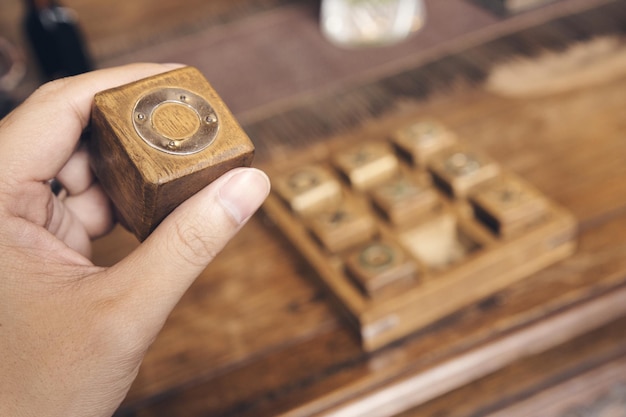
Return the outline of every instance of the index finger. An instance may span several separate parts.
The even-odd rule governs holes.
[[[0,122],[0,178],[9,178],[12,182],[43,181],[54,178],[73,152],[83,130],[88,124],[94,95],[100,91],[115,87],[180,67],[178,64],[146,64],[135,64],[100,70],[58,80],[45,84],[30,96],[26,101]]]

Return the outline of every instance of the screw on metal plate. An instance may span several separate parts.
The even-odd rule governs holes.
[[[132,114],[133,125],[138,135],[152,148],[171,154],[180,155],[187,155],[197,153],[209,146],[215,138],[219,129],[219,120],[215,111],[209,103],[202,97],[190,91],[180,88],[163,88],[149,92],[136,102]]]

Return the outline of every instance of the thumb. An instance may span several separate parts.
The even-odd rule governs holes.
[[[129,294],[135,306],[144,311],[152,311],[156,320],[164,320],[191,284],[258,208],[268,195],[270,187],[269,179],[262,171],[252,168],[237,168],[227,173],[187,200],[171,213],[140,246],[122,261],[113,267],[110,273],[124,282],[119,284],[127,289],[131,286]]]

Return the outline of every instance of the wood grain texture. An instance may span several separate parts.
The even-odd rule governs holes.
[[[351,132],[360,125],[369,135],[424,113],[435,115],[470,141],[573,213],[582,228],[577,254],[491,297],[466,308],[431,327],[371,356],[363,353],[353,335],[330,307],[329,298],[316,287],[312,270],[267,218],[256,215],[185,295],[146,357],[137,379],[119,414],[147,417],[170,415],[201,416],[318,416],[365,401],[386,388],[438,370],[442,363],[462,363],[470,352],[485,353],[493,341],[513,340],[496,365],[504,370],[488,384],[461,385],[484,372],[480,365],[468,374],[463,366],[452,366],[449,380],[430,393],[440,407],[417,409],[413,415],[432,415],[436,411],[453,416],[474,416],[506,408],[536,392],[591,369],[619,355],[623,331],[622,321],[612,327],[613,341],[601,349],[584,347],[602,338],[595,332],[584,342],[577,338],[572,347],[589,353],[572,355],[566,365],[558,360],[567,356],[559,349],[534,362],[535,350],[547,350],[623,314],[626,273],[626,199],[623,133],[626,129],[622,109],[626,107],[626,77],[616,76],[606,82],[536,97],[510,97],[483,90],[479,82],[461,88],[453,82],[457,73],[475,74],[480,81],[488,75],[480,69],[495,56],[509,56],[520,50],[532,52],[533,37],[527,34],[492,43],[488,53],[479,48],[459,56],[443,57],[452,49],[458,50],[519,29],[512,21],[503,22],[498,30],[453,45],[443,42],[443,32],[427,32],[447,47],[423,54],[413,50],[388,67],[365,73],[354,69],[366,58],[352,53],[350,64],[330,66],[341,71],[329,75],[323,58],[317,63],[305,60],[300,64],[321,76],[308,78],[306,69],[295,78],[282,66],[277,79],[301,80],[302,84],[259,82],[264,72],[246,79],[234,75],[243,51],[232,45],[249,42],[266,47],[274,35],[298,24],[297,17],[288,25],[271,27],[267,20],[254,21],[267,30],[261,40],[255,23],[235,25],[214,37],[193,37],[119,58],[187,57],[199,45],[216,45],[206,39],[218,39],[235,56],[221,73],[213,66],[222,90],[237,96],[238,109],[255,109],[244,117],[246,131],[265,149],[262,161],[270,165],[295,149],[316,152],[312,142]],[[604,34],[622,26],[623,2],[603,2],[612,4],[610,13],[563,20],[539,29],[546,39],[551,39],[555,50],[565,49],[572,39],[588,36],[582,20]],[[101,264],[112,264],[137,245],[132,236],[120,229],[96,244],[96,261]],[[336,79],[336,83],[319,83],[330,90],[303,97],[313,80]],[[545,333],[524,332],[552,317],[560,320]],[[389,60],[400,48],[392,52],[368,53],[374,59]],[[258,106],[291,94],[294,98],[279,105]],[[279,63],[286,53],[268,61],[268,69]],[[405,399],[398,404],[408,409],[419,405]],[[430,67],[426,56],[443,58]],[[433,404],[432,398],[420,397],[426,408]],[[433,77],[410,71],[420,67]],[[590,1],[576,3],[582,8],[593,7]],[[546,10],[566,10],[556,3]],[[553,373],[548,369],[551,364],[559,365]],[[194,54],[193,61],[207,58]]]
[[[315,97],[321,92],[343,90],[356,84],[377,79],[401,68],[407,69],[473,46],[516,32],[525,27],[577,11],[589,9],[609,0],[561,0],[554,4],[513,17],[501,18],[468,0],[426,0],[428,16],[427,24],[419,34],[393,47],[374,50],[346,50],[335,48],[324,39],[319,30],[319,0],[163,0],[156,3],[150,0],[95,2],[88,0],[66,0],[62,2],[77,12],[96,65],[100,68],[134,62],[180,62],[199,68],[205,75],[241,121],[263,120],[276,110],[296,106],[300,100]],[[29,75],[16,94],[22,100],[39,85],[35,68],[20,26],[23,11],[21,0],[4,0],[0,23],[0,33],[22,48],[29,59]],[[552,38],[555,45],[567,44],[567,36],[557,31]],[[368,106],[374,111],[385,103],[373,99]],[[447,76],[454,72],[449,65],[444,72]],[[474,71],[474,75],[485,76],[483,71]],[[343,115],[344,123],[348,122],[349,116]],[[464,65],[456,61],[453,66]]]
[[[355,77],[335,88],[278,106],[264,106],[251,113],[243,113],[240,117],[249,135],[257,144],[257,154],[260,159],[279,153],[286,154],[315,142],[330,140],[335,136],[353,131],[372,121],[377,124],[380,119],[413,106],[435,94],[453,94],[455,90],[468,87],[481,89],[491,76],[516,65],[520,60],[536,62],[538,58],[549,63],[553,53],[562,57],[564,51],[572,51],[578,43],[585,50],[590,40],[598,40],[601,44],[604,36],[611,43],[622,38],[626,30],[622,23],[626,17],[626,8],[621,0],[584,4],[592,10],[578,10],[573,2],[562,5],[573,13],[557,17],[547,23],[535,20],[525,22],[526,26],[518,27],[512,20],[505,25],[509,29],[517,27],[517,31],[510,32],[492,27],[484,33],[476,33],[442,44],[436,50],[408,52],[406,61],[396,62],[388,67],[386,72],[370,78]],[[543,85],[556,85],[562,81],[562,72],[552,71],[549,65],[538,73],[544,75]],[[605,62],[596,67],[601,74],[608,60],[592,58],[592,53],[570,65],[570,71],[577,73],[572,67],[585,68],[582,62]],[[534,80],[515,76],[508,79],[516,84],[523,78],[526,85],[533,85]],[[548,10],[541,8],[542,17],[549,17]]]
[[[213,415],[261,416],[283,414],[292,416],[320,414],[349,397],[366,397],[405,374],[419,374],[448,358],[454,357],[516,329],[522,329],[558,311],[573,315],[572,327],[564,334],[556,329],[545,335],[544,349],[623,313],[613,305],[587,322],[577,313],[578,307],[624,285],[626,274],[626,249],[623,232],[626,228],[625,167],[621,158],[626,152],[626,143],[622,140],[626,125],[621,111],[626,105],[626,77],[609,83],[554,96],[522,100],[501,97],[475,89],[436,98],[414,110],[435,115],[498,160],[570,210],[581,225],[580,247],[574,256],[456,314],[421,333],[374,356],[363,355],[354,339],[329,308],[326,298],[313,286],[312,272],[300,256],[262,216],[254,219],[187,293],[151,350],[123,409],[144,416],[185,414],[190,416]],[[100,262],[111,263],[133,247],[119,232],[100,242],[97,251]],[[509,360],[527,355],[529,346],[519,341]],[[384,119],[368,129],[387,129]]]
[[[91,136],[89,141],[92,166],[97,177],[114,204],[122,223],[141,240],[145,239],[148,235],[174,208],[227,171],[236,167],[251,165],[254,152],[254,146],[221,99],[198,70],[191,67],[185,67],[96,94],[93,105]],[[148,93],[166,88],[179,88],[197,95],[208,102],[217,116],[218,132],[207,147],[195,153],[180,155],[168,153],[150,146],[141,136],[133,124],[136,103]],[[187,126],[188,119],[176,120],[177,131],[187,132],[196,126]],[[140,114],[146,119],[143,123],[155,125],[158,107],[149,114]],[[196,115],[197,126],[207,123]],[[192,140],[184,134],[181,143]],[[179,142],[174,135],[168,138]]]
[[[512,14],[522,12],[551,2],[556,0],[473,0],[478,4],[488,7],[496,13],[505,14]]]
[[[532,276],[530,280],[462,311],[426,331],[373,356],[363,354],[353,336],[329,307],[327,297],[315,287],[310,267],[267,219],[257,215],[204,273],[181,302],[150,351],[120,414],[214,416],[317,415],[350,397],[367,396],[403,373],[418,374],[447,357],[453,357],[501,334],[526,327],[556,312],[572,313],[587,300],[598,299],[623,285],[626,275],[624,164],[624,117],[616,110],[625,108],[625,78],[613,75],[613,80],[538,97],[513,98],[480,89],[493,64],[509,61],[512,56],[537,54],[537,38],[526,32],[520,36],[504,36],[557,17],[608,4],[609,12],[558,21],[539,30],[553,51],[565,50],[572,41],[623,30],[623,2],[579,0],[558,2],[535,12],[501,20],[465,0],[429,1],[429,24],[420,35],[396,47],[375,51],[340,51],[327,46],[318,35],[315,5],[288,7],[224,25],[196,24],[199,13],[188,1],[113,1],[97,5],[90,1],[65,0],[78,11],[100,67],[140,60],[184,62],[198,66],[245,123],[246,130],[262,148],[262,159],[280,158],[295,149],[363,125],[385,124],[378,117],[404,111],[403,103],[416,99],[407,110],[409,118],[423,111],[438,114],[488,153],[575,213],[583,231],[576,256]],[[510,382],[531,381],[531,391],[545,387],[542,381],[551,380],[541,370],[561,357],[561,352],[526,368],[527,374],[510,373],[477,391],[472,391],[444,410],[454,416],[480,415],[488,401],[497,401],[496,409],[506,408],[520,391],[500,389]],[[110,236],[96,243],[96,262],[111,265],[135,247],[136,239],[119,228]],[[0,32],[19,42],[20,1],[8,0],[0,16]],[[573,324],[573,330],[582,331],[612,317],[607,311],[589,321]],[[593,367],[601,353],[596,352],[571,361]],[[554,330],[546,342],[557,343],[573,334]],[[464,74],[475,89],[456,89],[459,74]],[[495,39],[488,50],[470,48]],[[623,336],[623,322],[613,329],[618,339]],[[573,365],[563,378],[582,371]],[[213,8],[217,2],[204,2],[199,7]],[[115,18],[103,18],[102,6]],[[420,100],[430,96],[431,101],[424,106]],[[518,354],[528,354],[519,345]]]
[[[572,416],[599,417],[611,407],[621,416],[624,410],[623,406],[626,396],[623,390],[626,347],[624,336],[625,320],[621,319],[588,334],[574,339],[555,348],[516,362],[502,370],[430,402],[399,415],[398,417],[415,417],[441,415],[452,417],[466,417],[472,415],[495,417],[516,417],[526,416],[559,417]]]

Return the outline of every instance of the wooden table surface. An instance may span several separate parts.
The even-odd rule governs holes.
[[[199,67],[234,111],[259,148],[258,166],[274,166],[283,158],[346,135],[384,131],[395,124],[425,114],[435,116],[572,212],[579,224],[579,246],[575,255],[401,342],[373,354],[364,354],[354,335],[331,306],[327,296],[316,284],[313,270],[263,213],[255,216],[183,297],[151,349],[119,414],[143,416],[432,416],[525,415],[560,416],[581,410],[598,415],[610,404],[621,404],[625,373],[626,333],[622,317],[626,312],[626,70],[623,36],[625,1],[564,0],[515,17],[501,18],[466,0],[428,1],[429,25],[408,41],[387,49],[348,51],[332,47],[319,35],[316,2],[259,1],[239,14],[204,20],[161,2],[155,25],[146,24],[138,10],[149,10],[153,1],[107,2],[121,4],[115,29],[108,33],[101,5],[85,0],[66,0],[80,15],[99,67],[140,60],[185,62]],[[513,58],[492,64],[472,82],[450,76],[425,97],[402,94],[372,110],[376,117],[340,118],[341,110],[326,103],[341,103],[350,109],[368,107],[382,94],[410,84],[413,69],[430,68],[433,80],[458,70],[448,56],[477,59],[500,45],[497,40],[556,19],[580,49],[557,48],[559,53],[531,51],[532,59]],[[96,244],[95,261],[104,265],[118,261],[138,244],[131,235],[119,228]],[[583,36],[559,17],[581,14],[580,21],[594,20],[585,10],[604,7],[604,20],[595,26],[617,28],[618,33]],[[316,110],[327,117],[328,129],[309,129],[298,117]],[[188,5],[206,12],[212,3],[187,1]],[[159,21],[158,15],[180,13]]]

